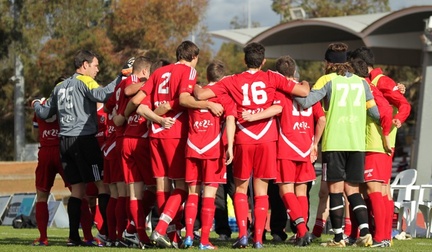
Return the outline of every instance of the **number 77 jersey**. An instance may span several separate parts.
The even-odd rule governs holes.
[[[247,122],[243,120],[241,115],[243,111],[248,111],[252,114],[258,113],[273,105],[275,97],[276,90],[290,94],[296,83],[292,81],[288,81],[285,77],[274,71],[248,71],[225,77],[218,82],[218,84],[208,87],[214,92],[217,97],[226,94],[231,96],[237,107],[237,123],[235,140],[236,144],[252,144],[276,141],[278,135],[274,118],[265,119],[254,122]]]

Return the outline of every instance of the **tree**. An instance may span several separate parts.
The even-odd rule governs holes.
[[[207,29],[197,25],[203,16],[204,11],[208,4],[208,0],[172,0],[164,1],[150,0],[146,1],[136,0],[70,0],[60,1],[40,0],[0,0],[0,10],[2,14],[0,18],[0,34],[2,38],[0,45],[0,56],[1,66],[0,87],[3,91],[0,95],[0,106],[2,110],[0,125],[0,141],[4,142],[0,149],[0,160],[12,160],[13,142],[13,90],[14,84],[10,79],[13,75],[13,54],[19,54],[24,64],[24,72],[27,101],[31,100],[37,96],[48,96],[54,85],[53,81],[62,75],[71,75],[75,70],[72,62],[76,51],[80,49],[88,49],[96,52],[100,61],[100,71],[97,77],[97,81],[102,84],[110,82],[119,72],[123,64],[129,57],[141,54],[148,53],[154,57],[164,57],[175,61],[175,47],[183,40],[190,38],[195,30],[197,43],[201,50],[200,55],[200,64],[197,68],[206,69],[201,66],[210,60],[209,36],[203,33]],[[30,132],[31,120],[33,113],[32,109],[28,108],[27,113],[27,132]],[[11,10],[13,1],[17,7],[19,15],[15,20]],[[28,137],[27,141],[34,141]]]
[[[390,11],[389,2],[388,0],[318,0],[273,0],[272,9],[282,17],[283,21],[291,21],[290,8],[301,7],[307,13],[308,18],[327,17],[331,17],[351,15],[366,14],[381,12]]]

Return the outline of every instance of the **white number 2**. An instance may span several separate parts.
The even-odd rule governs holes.
[[[266,86],[265,83],[261,82],[253,82],[250,86],[252,100],[255,104],[260,105],[265,104],[268,98],[267,95],[266,91],[264,90]],[[249,97],[249,84],[246,83],[241,87],[243,92],[243,98],[242,105],[247,106],[251,105],[251,101]]]
[[[164,80],[163,82],[159,84],[158,89],[158,93],[161,94],[169,94],[169,86],[167,86],[171,76],[171,73],[169,72],[162,74],[162,78],[164,78]]]

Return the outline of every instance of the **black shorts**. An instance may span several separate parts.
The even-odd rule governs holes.
[[[71,137],[61,136],[60,141],[60,145],[61,159],[64,171],[65,179],[71,185],[79,183],[87,183],[102,180],[103,178],[103,157],[96,137],[92,135],[93,136],[85,136]]]
[[[364,171],[365,153],[356,151],[330,151],[328,152],[322,152],[322,177],[323,181],[335,182],[344,181],[354,183],[364,183]]]

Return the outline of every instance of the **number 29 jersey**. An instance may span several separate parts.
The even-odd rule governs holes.
[[[225,77],[218,82],[218,84],[208,87],[214,92],[216,96],[220,96],[226,94],[230,95],[234,101],[237,107],[237,118],[238,118],[235,137],[235,144],[255,144],[276,141],[278,136],[274,117],[253,122],[247,122],[243,120],[241,115],[244,110],[248,111],[252,114],[258,113],[273,105],[276,89],[288,94],[290,94],[296,82],[287,80],[283,75],[273,71],[260,71],[247,71],[237,74]]]

